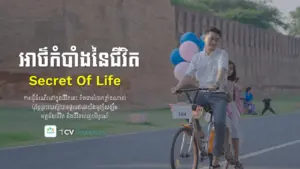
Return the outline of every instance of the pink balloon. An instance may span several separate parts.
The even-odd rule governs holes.
[[[182,43],[179,48],[179,52],[182,58],[187,61],[191,61],[194,55],[199,52],[199,50],[198,46],[194,43],[190,41],[185,41],[187,42]]]
[[[177,64],[174,69],[174,74],[177,80],[180,80],[178,81],[182,80],[185,75],[187,70],[189,66],[189,63],[187,62],[182,62],[178,64]]]

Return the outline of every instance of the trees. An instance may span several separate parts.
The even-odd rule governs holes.
[[[215,14],[215,15],[234,20],[244,24],[250,24],[255,26],[259,28],[270,29],[275,29],[275,31],[278,26],[286,30],[287,26],[283,21],[282,13],[275,7],[268,5],[269,1],[263,0],[265,1],[260,1],[238,0],[172,0],[173,3],[177,4],[181,4],[186,6],[191,7],[203,12],[207,12]]]
[[[291,23],[290,21],[289,26],[287,30],[288,30],[289,35],[294,36],[300,36],[300,7],[297,7],[295,10],[290,12]]]

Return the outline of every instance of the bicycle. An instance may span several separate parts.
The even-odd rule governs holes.
[[[198,169],[199,157],[200,155],[200,161],[202,162],[207,159],[209,159],[209,165],[211,169],[213,157],[212,153],[214,138],[215,136],[213,124],[213,113],[211,107],[208,105],[200,108],[194,104],[200,90],[205,91],[210,90],[206,88],[197,88],[195,89],[186,89],[178,90],[178,94],[184,92],[188,99],[191,104],[177,104],[169,105],[173,108],[171,109],[172,113],[173,119],[184,119],[188,120],[189,124],[188,125],[184,124],[175,134],[173,138],[171,150],[171,158],[170,160],[172,169],[177,169],[180,165],[179,159],[175,159],[174,153],[176,141],[181,133],[183,133],[183,137],[180,150],[179,158],[187,158],[191,156],[190,153],[193,153],[194,157],[193,161],[193,165],[192,169]],[[196,133],[200,131],[200,127],[199,119],[204,116],[204,112],[208,112],[210,116],[208,122],[207,131],[207,135],[202,138]],[[182,152],[182,151],[185,140],[186,135],[191,138],[188,144],[189,145],[187,154]],[[193,107],[197,109],[200,113],[198,118],[193,118]],[[193,102],[187,92],[191,92],[196,91]],[[191,149],[193,145],[193,152]]]

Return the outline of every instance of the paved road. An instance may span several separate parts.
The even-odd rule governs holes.
[[[170,144],[175,130],[162,131],[122,136],[80,141],[65,143],[14,149],[0,150],[0,168],[3,169],[122,169],[126,168],[137,169],[170,169],[169,160]],[[300,159],[297,152],[300,152],[300,113],[285,115],[271,116],[255,119],[249,119],[243,120],[243,129],[246,134],[242,149],[243,161],[247,169],[300,169]],[[296,142],[286,145],[282,145],[291,142],[296,140]]]

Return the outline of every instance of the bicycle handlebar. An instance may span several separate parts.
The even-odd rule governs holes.
[[[207,88],[192,88],[188,89],[180,89],[175,92],[179,94],[180,93],[185,92],[186,95],[188,99],[191,104],[195,103],[195,101],[198,95],[200,90],[204,91],[208,91],[211,89]],[[191,92],[192,91],[197,91],[195,97],[194,95],[194,99],[192,100],[187,92]],[[217,91],[219,88],[218,86]]]
[[[191,88],[189,89],[181,89],[177,90],[177,93],[187,92],[196,91],[207,91],[210,89],[208,88]],[[218,87],[217,90],[219,89]]]

